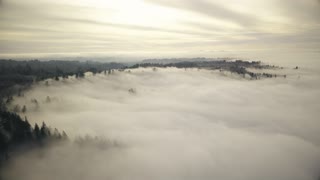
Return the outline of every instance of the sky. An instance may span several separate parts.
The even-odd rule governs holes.
[[[294,52],[311,53],[319,53],[320,41],[320,0],[314,0],[186,0],[79,0],[75,1],[59,0],[0,0],[0,57],[5,58],[32,57],[155,57],[184,57],[199,56],[212,57],[231,54],[247,53],[274,52],[290,53]]]

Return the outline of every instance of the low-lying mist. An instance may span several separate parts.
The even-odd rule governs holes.
[[[40,124],[43,120],[49,125],[66,131],[71,139],[79,135],[86,135],[102,137],[123,145],[104,149],[93,147],[84,147],[80,148],[72,143],[27,152],[13,159],[2,173],[5,178],[18,180],[59,179],[95,180],[99,179],[126,180],[215,180],[315,180],[320,177],[320,106],[319,75],[298,70],[280,70],[288,74],[287,78],[278,78],[255,80],[249,80],[227,73],[206,70],[169,68],[165,69],[156,69],[148,68],[127,70],[123,72],[116,71],[110,75],[106,74],[88,75],[83,79],[72,78],[56,81],[41,82],[25,93],[23,97],[15,98],[14,104],[26,105],[26,113],[20,116],[27,116],[30,122]]]

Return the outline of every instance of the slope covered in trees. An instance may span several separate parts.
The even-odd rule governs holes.
[[[79,62],[81,61],[40,61],[36,60],[26,61],[0,60],[0,165],[5,163],[12,156],[14,156],[15,152],[21,149],[28,149],[47,145],[53,142],[67,140],[68,136],[64,131],[60,132],[58,129],[49,127],[44,122],[40,125],[36,124],[32,125],[28,122],[27,117],[22,118],[15,112],[26,112],[26,106],[17,106],[18,110],[13,110],[13,112],[7,110],[7,105],[9,105],[13,99],[13,95],[21,96],[23,90],[28,88],[35,82],[51,78],[57,81],[64,78],[69,78],[69,76],[74,76],[77,78],[81,78],[85,76],[84,72],[92,72],[93,74],[100,73],[104,71],[105,73],[109,72],[113,69],[124,68],[125,66],[119,63]]]
[[[36,123],[33,127],[28,121],[26,117],[23,121],[20,116],[14,113],[9,112],[0,110],[0,163],[2,163],[9,159],[12,152],[14,152],[20,148],[30,148],[35,147],[42,146],[54,141],[66,140],[68,137],[64,130],[61,134],[57,129],[52,129],[43,122],[41,126]]]
[[[118,63],[102,63],[96,62],[64,61],[42,61],[36,60],[24,61],[4,60],[0,60],[0,94],[2,97],[11,94],[14,90],[18,94],[18,89],[29,85],[34,82],[44,80],[50,78],[57,80],[61,78],[68,78],[68,76],[74,75],[77,77],[83,77],[85,72],[99,73],[110,69],[121,68],[126,67],[122,64]],[[18,86],[20,88],[12,88]]]
[[[180,59],[155,59],[145,60],[141,62],[143,63],[133,65],[129,68],[148,67],[157,67],[164,68],[168,67],[185,68],[201,68],[214,70],[227,71],[238,74],[244,76],[248,75],[252,79],[279,77],[278,76],[286,77],[286,75],[281,75],[266,73],[258,73],[250,71],[249,68],[254,69],[277,69],[282,67],[273,66],[264,64],[259,61],[248,61],[240,60],[222,59],[218,59],[196,58],[195,59],[189,58],[184,58]]]

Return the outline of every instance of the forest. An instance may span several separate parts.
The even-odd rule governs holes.
[[[91,72],[94,74],[109,71],[116,68],[123,68],[125,65],[118,63],[105,63],[91,62],[69,61],[42,61],[36,60],[24,61],[4,60],[0,60],[0,165],[5,163],[12,155],[16,151],[23,149],[36,148],[48,145],[53,142],[69,140],[68,139],[67,133],[63,131],[60,132],[57,128],[51,128],[44,122],[40,125],[37,124],[31,125],[26,117],[21,117],[15,113],[20,111],[20,109],[13,112],[8,111],[7,107],[13,100],[15,95],[20,96],[22,92],[30,87],[34,83],[51,78],[57,81],[61,79],[67,78],[70,76],[74,76],[77,78],[83,78],[85,72]],[[25,111],[25,107],[21,107],[21,112]]]
[[[18,92],[19,89],[26,87],[32,83],[51,78],[58,80],[62,78],[67,78],[70,76],[74,75],[79,78],[83,77],[85,72],[99,73],[106,70],[126,67],[122,64],[118,63],[103,63],[87,61],[86,62],[74,61],[55,61],[57,60],[45,61],[34,60],[24,61],[6,60],[2,59],[4,60],[0,60],[0,98],[12,94],[12,91]]]
[[[236,59],[237,60],[232,60],[227,58],[223,59],[219,58],[220,59],[200,58],[179,58],[177,59],[151,59],[142,61],[142,63],[137,63],[129,68],[150,67],[154,67],[165,68],[169,67],[184,68],[189,68],[206,69],[213,70],[226,71],[240,75],[244,77],[247,75],[252,79],[269,78],[284,77],[285,79],[287,75],[283,74],[279,75],[278,74],[264,73],[251,72],[248,68],[261,70],[266,69],[282,69],[284,68],[272,65],[264,64],[260,61],[248,61]]]

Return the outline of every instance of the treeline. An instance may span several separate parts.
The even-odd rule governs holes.
[[[114,68],[122,67],[122,65],[115,63],[77,62],[79,61],[48,61],[44,62],[36,60],[26,61],[0,60],[0,165],[12,156],[19,149],[28,147],[29,148],[43,146],[51,142],[56,141],[66,140],[68,135],[64,132],[60,132],[56,129],[52,129],[44,124],[46,123],[31,125],[25,117],[24,121],[18,114],[7,110],[7,106],[13,99],[13,95],[20,96],[22,91],[35,82],[49,78],[53,78],[57,80],[60,78],[67,78],[71,75],[74,75],[80,78],[84,76],[84,73],[89,71],[93,73],[97,73]],[[22,106],[21,111],[26,111],[26,107]]]
[[[225,71],[227,71],[241,75],[245,77],[247,75],[252,79],[266,78],[281,77],[281,76],[285,78],[286,78],[286,75],[279,75],[267,73],[257,73],[249,71],[248,68],[257,69],[281,69],[281,67],[274,66],[262,64],[260,61],[248,61],[238,60],[232,61],[222,60],[218,60],[216,61],[188,61],[172,63],[151,63],[148,61],[145,63],[136,64],[130,67],[130,68],[149,67],[154,67],[165,68],[169,67],[184,68],[195,68],[202,69],[200,68],[207,69]],[[161,60],[157,60],[159,61],[161,62]]]
[[[84,136],[79,136],[74,139],[73,143],[79,147],[82,148],[97,148],[101,150],[104,150],[112,148],[120,148],[125,146],[121,143],[120,142],[104,138],[105,137],[102,137],[86,135]]]
[[[36,124],[32,125],[28,122],[27,118],[23,119],[16,113],[21,112],[23,113],[27,110],[25,106],[16,105],[12,111],[8,111],[7,107],[13,100],[14,95],[19,96],[23,96],[23,90],[26,89],[34,83],[43,80],[51,78],[57,80],[71,76],[75,76],[77,78],[82,78],[85,76],[85,72],[91,72],[94,74],[103,72],[106,74],[111,74],[114,69],[121,69],[126,67],[123,64],[117,63],[82,62],[78,61],[42,61],[36,60],[24,61],[4,60],[0,60],[0,164],[6,160],[9,159],[13,152],[15,152],[22,147],[26,148],[43,146],[54,141],[60,141],[68,139],[67,135],[64,131],[60,132],[56,129],[49,128],[44,122],[40,125]],[[37,107],[39,102],[35,99],[32,99],[32,103]],[[46,102],[50,102],[51,101],[50,97],[47,97]]]
[[[18,115],[14,113],[9,112],[0,110],[0,164],[4,162],[10,158],[12,152],[14,152],[20,148],[29,148],[43,146],[55,141],[67,140],[68,138],[67,134],[64,131],[60,132],[57,128],[53,129],[47,126],[44,122],[40,125],[36,124],[33,126],[29,123],[26,116],[24,120]]]
[[[125,65],[118,63],[104,63],[96,62],[64,61],[58,61],[54,60],[50,61],[42,61],[36,60],[24,61],[4,60],[0,60],[0,95],[4,96],[12,93],[12,91],[17,91],[17,89],[26,87],[34,82],[44,80],[50,78],[58,80],[61,78],[68,78],[69,76],[84,77],[84,72],[91,72],[94,74],[99,73],[113,69],[125,68]],[[19,88],[12,88],[16,86],[19,86]]]

